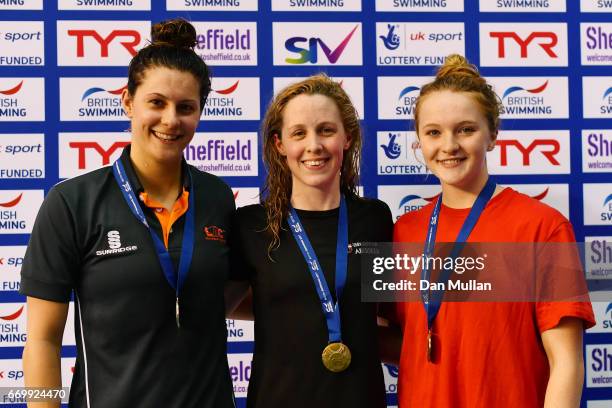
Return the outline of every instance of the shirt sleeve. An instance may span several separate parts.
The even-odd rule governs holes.
[[[64,198],[56,187],[49,192],[38,213],[25,255],[21,273],[20,293],[24,295],[59,302],[69,302],[72,290],[75,286],[75,276],[79,268],[80,260],[80,255],[77,243],[74,221]]]
[[[551,234],[547,240],[544,258],[549,259],[554,258],[554,262],[548,262],[549,267],[542,271],[543,279],[542,284],[545,293],[544,298],[552,301],[543,301],[536,303],[536,317],[539,331],[543,332],[559,325],[560,321],[567,316],[582,320],[585,329],[595,325],[595,320],[591,304],[588,298],[588,292],[578,252],[575,246],[575,238],[572,227],[568,221],[563,221]],[[577,299],[577,301],[565,301],[565,299]]]

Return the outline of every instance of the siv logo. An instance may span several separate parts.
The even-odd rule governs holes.
[[[361,27],[361,23],[292,23],[278,22],[273,24],[274,60],[274,65],[300,65],[304,64],[319,65],[362,65]],[[325,38],[310,35],[310,33],[325,33]]]
[[[534,23],[480,23],[480,54],[482,66],[567,66],[567,25],[563,23],[538,23],[539,31],[533,31]]]
[[[400,45],[400,38],[395,31],[399,29],[399,25],[395,24],[388,24],[388,31],[386,35],[380,35],[379,37],[382,41],[385,47],[390,50],[396,50]]]
[[[58,66],[125,66],[144,44],[144,40],[149,37],[150,21],[57,21]]]
[[[552,118],[569,118],[568,85],[568,77],[491,77],[490,80],[495,90],[501,97],[503,105],[501,111],[502,118],[531,118],[535,119]]]
[[[300,58],[285,58],[285,62],[292,64],[303,64],[305,63],[318,64],[318,49],[320,47],[330,64],[335,64],[341,56],[359,25],[356,25],[333,51],[321,38],[315,37],[308,38],[304,37],[294,37],[290,38],[285,41],[285,47],[288,51],[299,54]],[[300,48],[297,43],[303,43],[308,42],[308,48]]]
[[[384,152],[386,156],[390,159],[396,159],[400,156],[401,152],[401,148],[399,144],[395,141],[398,136],[397,134],[389,133],[389,139],[388,144],[384,145],[384,144],[380,145]]]

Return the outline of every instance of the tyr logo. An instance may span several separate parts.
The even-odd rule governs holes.
[[[100,57],[107,58],[109,55],[109,44],[116,38],[123,37],[124,39],[118,41],[132,56],[136,55],[137,51],[135,47],[141,42],[141,36],[139,32],[134,30],[112,30],[108,36],[102,37],[96,30],[81,30],[73,29],[67,31],[68,36],[76,37],[77,45],[77,57],[82,59],[85,55],[84,47],[85,37],[92,37],[100,46]]]
[[[516,32],[490,32],[489,36],[498,40],[498,58],[506,58],[506,39],[511,39],[519,45],[520,49],[520,58],[528,58],[528,48],[532,41],[538,39],[537,44],[550,58],[558,58],[558,56],[553,49],[558,44],[558,38],[556,33],[552,32],[533,32],[523,40]]]

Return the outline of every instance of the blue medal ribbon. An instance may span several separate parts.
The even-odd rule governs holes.
[[[302,253],[314,282],[317,293],[321,302],[323,312],[325,316],[328,330],[328,337],[329,343],[341,342],[341,326],[339,304],[347,278],[348,253],[348,221],[346,204],[344,196],[341,195],[340,202],[337,237],[335,281],[336,301],[334,305],[331,294],[321,268],[319,261],[295,210],[292,206],[289,210],[288,221],[291,231]]]
[[[479,194],[466,219],[463,224],[452,248],[450,256],[453,260],[458,257],[465,245],[466,241],[481,215],[486,205],[493,195],[496,185],[489,177],[485,185]],[[428,328],[430,333],[434,321],[441,306],[444,290],[428,290],[421,290],[421,295],[427,316]],[[433,254],[439,216],[442,200],[442,192],[438,198],[431,215],[423,254],[425,259],[429,258]],[[430,277],[429,262],[424,262],[422,268],[421,279],[430,282]],[[452,270],[444,268],[441,274],[439,282],[447,282]]]
[[[176,312],[177,326],[179,326],[179,304],[178,299],[191,265],[195,239],[195,222],[194,218],[195,208],[193,185],[190,172],[190,185],[188,203],[183,234],[181,253],[178,270],[178,275],[175,269],[170,256],[162,240],[149,225],[142,209],[127,177],[122,163],[119,158],[113,165],[113,173],[125,200],[134,216],[147,228],[151,235],[156,252],[165,277],[171,287],[175,290],[176,296]]]

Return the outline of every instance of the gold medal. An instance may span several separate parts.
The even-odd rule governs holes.
[[[427,360],[428,362],[432,362],[432,335],[431,330],[432,329],[428,330],[427,339]]]
[[[324,366],[329,370],[333,372],[340,372],[345,370],[350,365],[351,359],[351,354],[349,348],[344,344],[340,342],[335,342],[327,345],[324,349],[322,353],[322,361]]]

